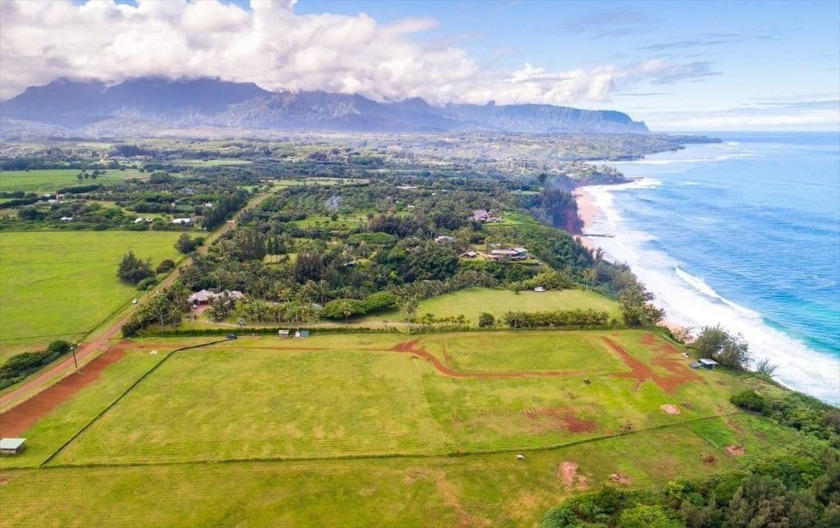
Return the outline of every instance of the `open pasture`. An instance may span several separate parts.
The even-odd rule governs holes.
[[[151,258],[154,266],[165,258],[177,259],[177,252],[173,246],[179,234],[170,232],[5,232],[0,234],[0,325],[2,329],[0,345],[41,344],[57,339],[78,338],[101,322],[133,297],[141,294],[135,288],[119,281],[115,273],[121,258],[130,249],[141,258]]]
[[[103,371],[100,377],[24,432],[30,447],[22,456],[0,460],[0,490],[4,524],[19,526],[206,526],[210,525],[439,526],[534,526],[548,509],[576,493],[597,490],[620,474],[626,487],[644,487],[736,469],[738,460],[726,454],[726,445],[741,444],[749,458],[801,440],[798,434],[724,404],[728,395],[744,386],[741,379],[722,372],[704,372],[673,387],[666,382],[685,373],[673,365],[680,352],[658,336],[644,331],[508,332],[439,334],[418,337],[399,335],[326,335],[303,339],[248,337],[168,354],[175,349],[209,340],[149,338],[123,342],[115,348],[123,357]],[[585,385],[579,369],[604,362]],[[661,412],[663,402],[678,405],[681,416]],[[634,360],[647,367],[649,378],[632,377],[643,374]]]
[[[405,342],[405,335],[319,336],[308,339],[246,338],[177,353],[135,388],[55,459],[58,464],[187,462],[258,459],[298,459],[354,456],[427,455],[553,447],[583,440],[721,414],[734,410],[724,402],[731,389],[713,382],[722,375],[710,372],[699,375],[689,370],[677,351],[662,352],[665,342],[646,332],[499,332],[476,334],[438,334]],[[640,373],[611,347],[624,342],[652,348],[650,370]],[[661,412],[660,405],[691,402],[680,417]]]
[[[660,485],[679,478],[697,478],[737,468],[737,459],[731,458],[686,424],[547,450],[527,452],[525,461],[517,461],[513,453],[480,454],[451,457],[422,457],[240,462],[221,464],[176,464],[143,466],[57,467],[46,470],[0,470],[4,524],[23,527],[170,526],[481,526],[534,527],[548,509],[576,493],[597,491],[605,484],[617,485],[609,478],[617,472],[628,477],[630,487]],[[799,436],[753,416],[738,415],[695,422],[704,428],[731,435],[746,447],[747,457],[802,440]],[[714,454],[713,463],[703,463],[700,453]]]
[[[78,169],[40,169],[25,171],[0,171],[0,191],[18,191],[48,193],[53,193],[61,188],[77,185],[100,184],[109,184],[116,183],[129,178],[147,178],[149,173],[140,173],[137,169],[114,170],[106,170],[94,180],[90,178],[80,180],[76,177],[82,171]]]
[[[588,309],[608,312],[611,318],[621,318],[617,303],[595,292],[576,289],[543,292],[523,291],[518,294],[512,291],[476,287],[434,297],[420,302],[416,312],[418,319],[428,312],[439,318],[463,315],[473,326],[477,325],[479,316],[482,312],[492,313],[498,321],[509,311],[542,311]],[[387,320],[393,322],[404,320],[404,316],[396,310],[365,317],[363,321],[378,321]]]

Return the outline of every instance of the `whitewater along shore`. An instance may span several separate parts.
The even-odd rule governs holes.
[[[585,187],[578,187],[572,193],[576,202],[579,216],[583,223],[582,234],[578,237],[582,245],[593,252],[600,248],[599,239],[604,238],[614,238],[613,234],[593,232],[593,228],[597,230],[599,225],[603,225],[606,215],[604,211],[599,208],[592,194],[587,191]],[[669,318],[666,312],[666,318],[660,323],[671,331],[673,335],[685,335],[691,330]],[[615,258],[605,252],[604,255],[607,260],[615,262]]]

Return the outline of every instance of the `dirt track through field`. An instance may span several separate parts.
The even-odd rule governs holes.
[[[463,378],[496,379],[525,378],[562,377],[584,376],[585,374],[579,371],[553,371],[531,372],[509,372],[497,373],[475,372],[465,372],[457,371],[444,364],[436,357],[424,349],[413,348],[419,343],[420,339],[415,339],[407,342],[401,343],[389,350],[403,353],[407,353],[423,358],[428,362],[439,372],[450,377]]]
[[[85,386],[99,378],[103,370],[123,357],[125,351],[120,347],[114,347],[94,359],[75,373],[70,375],[31,398],[4,413],[0,414],[0,437],[18,437],[43,417],[70,398]]]
[[[96,380],[105,368],[122,358],[126,347],[145,349],[165,349],[167,345],[146,343],[137,345],[122,343],[109,349],[76,372],[0,415],[0,437],[13,437],[21,434],[54,409],[71,397],[85,386]],[[637,386],[649,379],[669,393],[684,383],[699,380],[698,376],[678,360],[671,359],[668,355],[679,350],[666,343],[652,362],[670,372],[671,376],[658,374],[649,366],[634,358],[610,338],[604,337],[606,343],[631,368],[630,372],[619,373],[612,376],[637,380]],[[454,370],[428,351],[418,347],[421,339],[416,339],[400,343],[389,349],[363,349],[372,351],[401,353],[424,359],[440,373],[446,376],[465,379],[493,379],[585,377],[586,373],[581,371],[497,372],[466,372]],[[302,351],[341,351],[336,349],[313,347],[249,347],[245,350]],[[104,345],[116,333],[109,330],[95,341],[85,346],[85,357]],[[72,369],[72,356],[32,381],[36,384],[42,377],[48,380],[56,376],[54,371],[61,368]],[[650,346],[655,343],[643,343]]]
[[[670,372],[670,376],[656,373],[650,366],[634,358],[619,345],[607,337],[602,338],[612,350],[616,352],[625,364],[631,368],[631,372],[612,374],[616,377],[633,379],[637,380],[637,387],[646,380],[650,380],[667,392],[671,393],[684,383],[702,380],[681,361],[670,358],[668,354],[679,353],[678,349],[672,345],[666,343],[662,347],[657,357],[653,360],[653,364],[661,367]],[[648,346],[655,344],[645,337],[640,341]]]

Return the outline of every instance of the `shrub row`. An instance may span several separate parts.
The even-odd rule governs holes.
[[[51,343],[46,350],[35,352],[26,352],[11,357],[0,369],[0,389],[8,387],[40,369],[42,367],[54,361],[71,350],[71,344],[65,341],[58,340]]]

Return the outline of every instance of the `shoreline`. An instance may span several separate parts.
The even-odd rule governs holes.
[[[572,193],[577,205],[578,214],[583,224],[582,233],[576,236],[584,247],[593,252],[600,249],[604,252],[604,256],[606,260],[613,261],[609,254],[591,237],[585,233],[586,229],[596,224],[597,220],[606,216],[603,210],[598,207],[592,194],[587,191],[585,187],[577,187]],[[659,326],[667,327],[674,336],[690,336],[692,328],[677,322],[666,313]]]
[[[580,240],[582,245],[593,252],[599,248],[584,231],[593,224],[599,213],[603,216],[603,212],[597,207],[591,194],[585,190],[585,187],[577,187],[572,193],[576,203],[578,215],[583,223],[582,229],[580,234],[575,236]]]

